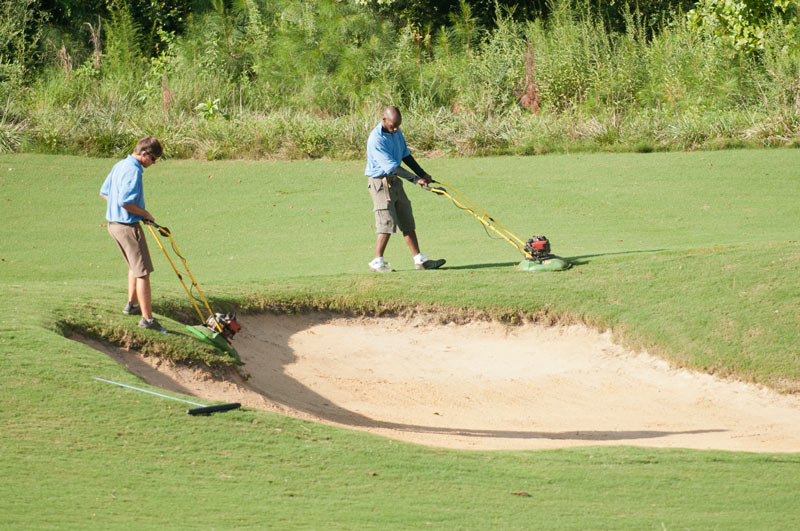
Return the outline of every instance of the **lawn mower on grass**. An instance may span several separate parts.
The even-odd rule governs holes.
[[[486,212],[472,202],[450,185],[439,181],[430,181],[441,186],[430,186],[424,187],[430,191],[448,198],[458,207],[468,212],[487,228],[493,231],[523,254],[524,258],[517,266],[520,271],[558,271],[567,269],[572,265],[562,258],[552,254],[549,240],[544,235],[536,235],[525,242],[495,220]]]
[[[232,346],[230,341],[237,332],[242,329],[237,321],[235,313],[222,314],[213,312],[197,282],[189,269],[186,261],[179,251],[169,229],[154,222],[145,221],[156,242],[164,253],[192,303],[203,324],[194,326],[186,325],[187,329],[201,340],[240,361],[238,354]],[[159,239],[156,231],[165,237],[169,238],[173,250],[182,262],[183,266],[191,281],[192,287],[197,289],[200,299],[209,315],[205,318],[198,305],[198,300],[187,286],[180,272],[164,246]]]

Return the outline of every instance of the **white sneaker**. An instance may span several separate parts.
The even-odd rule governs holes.
[[[391,268],[389,263],[384,261],[383,257],[379,257],[374,259],[368,264],[371,272],[383,273],[394,272]]]

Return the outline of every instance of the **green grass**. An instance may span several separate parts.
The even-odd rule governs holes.
[[[738,528],[790,528],[800,515],[793,493],[800,487],[798,454],[768,455],[611,447],[532,452],[464,452],[424,448],[250,409],[194,419],[177,403],[96,382],[94,376],[145,386],[107,357],[62,336],[72,326],[171,357],[210,359],[194,340],[139,331],[134,318],[123,316],[126,268],[105,229],[99,188],[114,160],[32,155],[0,155],[0,435],[0,526],[7,528],[418,528]],[[423,251],[448,258],[448,270],[414,272],[408,251],[398,236],[390,242],[386,258],[401,271],[388,277],[365,273],[375,242],[362,162],[223,162],[163,161],[145,172],[146,204],[159,223],[168,226],[213,307],[297,311],[319,308],[370,313],[425,309],[456,317],[478,313],[509,320],[581,321],[614,330],[617,339],[635,348],[645,348],[675,363],[764,383],[788,392],[800,389],[798,269],[799,150],[741,151],[706,153],[554,156],[530,158],[434,159],[422,163],[436,178],[451,184],[523,238],[542,233],[550,237],[555,252],[576,262],[572,270],[555,274],[520,273],[511,268],[521,257],[507,242],[487,238],[478,222],[443,198],[411,188]],[[193,311],[173,272],[152,240],[154,305],[165,324],[177,331]]]

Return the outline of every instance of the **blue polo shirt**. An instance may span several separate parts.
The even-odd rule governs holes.
[[[400,130],[393,134],[383,131],[381,122],[370,133],[367,143],[367,162],[365,173],[368,177],[379,178],[389,174],[402,164],[402,159],[410,155],[410,152],[406,144],[402,131]]]
[[[126,158],[115,164],[101,187],[100,194],[107,197],[107,208],[106,219],[111,222],[124,223],[134,223],[141,220],[143,216],[133,215],[123,208],[122,205],[134,203],[141,208],[145,209],[142,181],[143,168],[138,160],[129,154]]]

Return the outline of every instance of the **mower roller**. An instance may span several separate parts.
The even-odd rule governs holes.
[[[239,362],[241,361],[236,351],[231,345],[230,341],[241,328],[236,319],[235,313],[222,314],[213,312],[199,285],[189,269],[186,261],[178,249],[177,245],[168,228],[149,221],[145,222],[157,243],[167,258],[203,324],[199,325],[186,325],[187,330],[200,339],[234,358]],[[200,299],[209,315],[205,318],[199,307],[196,298],[187,286],[180,272],[164,246],[159,239],[156,231],[163,236],[169,238],[173,250],[180,259],[193,287],[197,289]]]
[[[536,235],[525,242],[490,216],[487,212],[476,205],[453,187],[440,181],[430,181],[441,186],[427,186],[426,189],[439,195],[447,197],[458,207],[468,212],[487,228],[493,231],[523,254],[524,258],[517,266],[520,271],[561,271],[569,268],[571,264],[562,258],[552,254],[549,241],[544,235]]]

